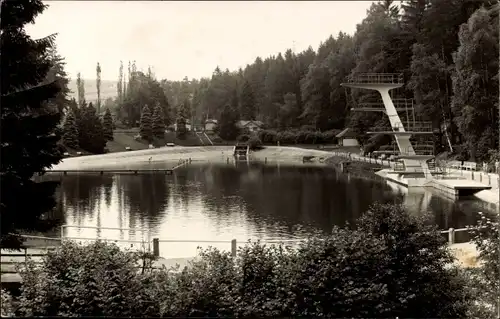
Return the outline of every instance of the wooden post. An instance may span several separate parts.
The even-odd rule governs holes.
[[[454,228],[449,228],[448,235],[448,242],[450,245],[454,244],[455,240],[455,232]]]
[[[236,257],[237,249],[237,243],[236,239],[233,239],[231,242],[231,255],[234,257]]]
[[[155,257],[159,257],[159,238],[153,238],[153,253]]]
[[[267,157],[265,157],[265,164],[267,164]]]

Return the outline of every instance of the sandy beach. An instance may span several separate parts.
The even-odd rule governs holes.
[[[146,164],[159,169],[161,168],[166,169],[173,167],[181,160],[190,159],[194,161],[224,162],[229,158],[233,158],[233,146],[220,146],[188,147],[176,146],[174,147],[165,147],[153,149],[84,156],[68,158],[63,159],[60,163],[52,167],[52,170],[101,169],[132,169]],[[325,158],[331,156],[331,152],[311,149],[306,149],[295,147],[287,147],[267,146],[265,149],[250,153],[249,160],[289,163],[302,163],[303,156],[313,156],[318,157],[317,161],[319,164],[319,158]]]

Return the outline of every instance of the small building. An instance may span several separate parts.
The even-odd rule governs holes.
[[[336,137],[340,146],[359,146],[359,141],[358,143],[357,135],[352,129],[348,128],[347,128],[343,130],[343,131],[336,135]]]
[[[218,121],[214,119],[207,119],[205,122],[205,131],[212,132],[214,131],[218,123]]]
[[[250,121],[244,120],[240,120],[242,121],[238,121],[236,125],[237,125],[238,128],[248,133],[257,132],[263,129],[263,122],[254,120],[248,120]]]

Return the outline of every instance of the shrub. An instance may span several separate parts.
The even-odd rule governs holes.
[[[277,134],[276,131],[272,130],[261,130],[260,132],[259,130],[258,136],[261,141],[266,144],[274,144],[277,142],[276,137]]]
[[[262,148],[262,141],[256,136],[252,136],[248,141],[248,145],[251,150],[257,150]]]
[[[239,135],[237,138],[237,142],[247,142],[250,138],[250,136],[246,134],[241,134],[243,135]]]
[[[1,289],[0,293],[1,293],[0,315],[0,316],[4,318],[7,317],[13,317],[14,315],[14,309],[12,301],[12,297],[8,291],[4,289]]]
[[[23,273],[23,286],[21,300],[23,315],[107,316],[228,317],[422,317],[464,317],[471,304],[470,295],[462,289],[465,283],[464,279],[456,269],[449,266],[453,258],[435,227],[425,226],[425,219],[408,215],[401,206],[375,205],[359,220],[354,230],[335,228],[329,236],[313,236],[293,249],[280,245],[267,246],[257,242],[241,247],[235,260],[228,253],[212,249],[202,251],[199,259],[177,274],[164,271],[140,274],[135,267],[139,255],[120,251],[116,246],[97,243],[86,247],[65,243],[59,251],[50,254],[39,269],[30,264],[28,271]]]
[[[116,245],[99,242],[86,246],[82,246],[66,241],[58,251],[49,253],[44,259],[43,263],[39,268],[32,263],[28,263],[27,269],[20,272],[23,279],[20,299],[19,314],[27,316],[140,316],[157,313],[159,309],[154,309],[156,294],[151,294],[149,288],[154,286],[148,274],[140,275],[138,270],[139,254],[121,251]]]
[[[473,288],[477,290],[481,306],[477,311],[481,311],[480,316],[484,318],[496,318],[495,307],[500,306],[498,304],[500,296],[500,238],[499,234],[500,226],[500,221],[487,217],[483,213],[479,213],[481,217],[476,228],[471,229],[472,240],[479,252],[479,258],[481,262],[480,268],[471,272],[471,280],[473,284]]]

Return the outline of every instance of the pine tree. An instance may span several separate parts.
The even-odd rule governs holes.
[[[235,109],[230,104],[226,104],[220,116],[218,124],[218,133],[221,138],[225,140],[235,140],[238,135],[239,131],[236,125],[237,119],[237,115]]]
[[[107,108],[105,114],[103,118],[103,122],[104,138],[108,141],[113,140],[113,119],[110,111],[109,108]]]
[[[68,88],[69,80],[68,76],[64,68],[65,63],[64,60],[58,53],[55,45],[48,50],[52,66],[48,74],[44,83],[49,83],[55,81],[57,82],[61,90],[57,95],[52,101],[55,105],[62,116],[67,108],[69,102],[68,95],[70,93],[70,89]]]
[[[79,144],[79,137],[77,124],[75,115],[72,110],[69,110],[64,122],[63,127],[63,142],[65,146],[75,149],[78,148]]]
[[[154,109],[153,115],[152,124],[153,135],[158,138],[163,138],[165,133],[165,127],[163,110],[160,105],[161,104],[157,104]]]
[[[44,226],[52,226],[49,222],[40,220],[41,215],[55,206],[54,192],[58,182],[36,182],[31,179],[35,173],[44,171],[61,160],[62,150],[58,143],[61,137],[57,127],[60,121],[60,113],[47,105],[46,100],[55,98],[61,89],[57,82],[44,83],[52,64],[48,50],[54,44],[54,36],[34,40],[25,32],[24,25],[32,23],[35,17],[43,12],[46,6],[38,0],[20,2],[16,1],[1,1],[1,18],[2,68],[1,99],[2,113],[0,124],[2,142],[0,148],[0,190],[1,238],[0,243],[2,247],[19,247],[20,242],[8,234],[27,229],[46,230]]]
[[[146,105],[145,105],[142,111],[140,121],[140,135],[149,142],[151,141],[153,136],[152,121],[152,115],[148,106]]]
[[[255,120],[256,116],[255,101],[255,97],[251,86],[249,82],[245,81],[243,84],[242,88],[241,99],[240,116],[242,120]]]
[[[106,145],[106,141],[104,136],[104,132],[103,125],[96,113],[96,110],[91,102],[89,105],[81,108],[79,124],[79,139],[80,147],[85,150],[92,153],[98,154],[103,153]]]

